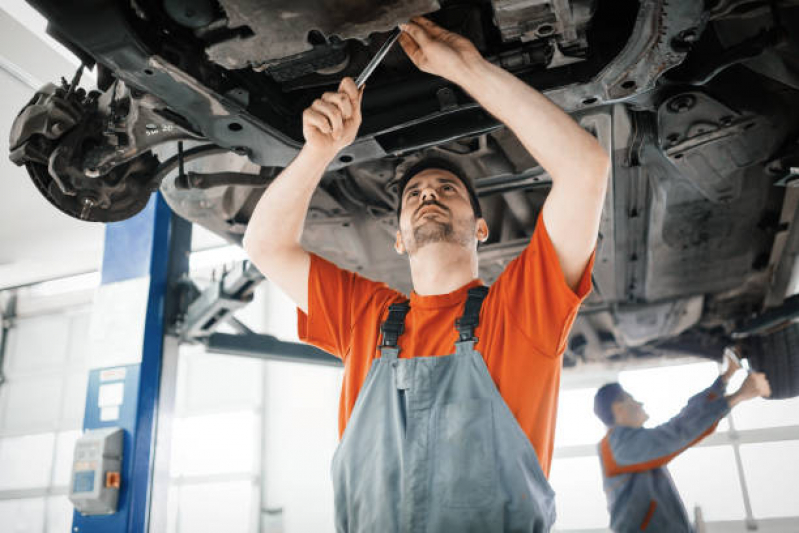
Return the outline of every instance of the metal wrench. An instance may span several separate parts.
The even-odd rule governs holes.
[[[390,49],[397,40],[401,34],[400,28],[395,28],[389,37],[359,75],[355,81],[356,86],[359,90],[371,75],[386,55]]]
[[[729,356],[739,367],[741,369],[745,370],[749,374],[753,371],[748,367],[743,365],[741,360],[738,356],[736,351],[733,347],[729,346],[724,348],[724,354]]]

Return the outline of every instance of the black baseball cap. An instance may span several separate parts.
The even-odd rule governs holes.
[[[401,214],[403,193],[409,181],[416,175],[428,169],[440,169],[450,172],[462,182],[468,191],[475,218],[475,219],[482,218],[482,212],[475,189],[471,181],[465,176],[460,168],[451,162],[445,159],[436,157],[422,159],[412,166],[404,173],[398,184],[397,192],[398,196],[397,217],[399,221]]]

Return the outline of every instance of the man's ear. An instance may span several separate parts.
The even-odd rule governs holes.
[[[396,238],[394,247],[396,252],[401,255],[405,254],[405,248],[402,239],[401,234],[399,230],[397,230],[396,233]]]
[[[478,242],[485,242],[489,235],[489,230],[486,222],[484,218],[479,218],[476,222],[476,238]]]
[[[621,401],[616,401],[611,404],[611,412],[613,416],[613,421],[616,425],[620,420],[624,419],[625,406]]]

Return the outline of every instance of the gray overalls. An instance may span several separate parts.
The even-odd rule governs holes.
[[[555,519],[554,494],[544,475],[532,445],[497,390],[480,353],[475,350],[474,332],[488,287],[470,288],[463,316],[455,322],[459,335],[454,354],[446,356],[420,356],[400,360],[397,343],[409,308],[408,302],[390,305],[387,321],[382,325],[381,356],[373,361],[332,462],[337,532],[415,533],[450,532],[548,532]]]
[[[729,412],[729,404],[724,397],[725,387],[723,380],[719,377],[711,387],[692,397],[685,408],[676,416],[667,422],[654,428],[613,427],[600,444],[600,458],[603,466],[604,484],[611,520],[611,529],[617,533],[637,532],[644,531],[648,533],[689,533],[693,531],[690,520],[666,466],[656,466],[671,458],[693,444],[712,429],[717,422]]]

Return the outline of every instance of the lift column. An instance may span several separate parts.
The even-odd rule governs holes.
[[[84,422],[84,441],[77,444],[70,490],[70,498],[85,510],[108,504],[95,498],[99,489],[119,499],[115,511],[95,514],[74,513],[72,533],[143,533],[149,530],[156,430],[159,405],[159,387],[174,387],[174,383],[161,383],[162,363],[167,357],[175,361],[178,344],[176,338],[167,336],[167,326],[175,316],[178,291],[177,282],[187,271],[191,236],[191,224],[173,214],[159,193],[154,193],[143,211],[129,220],[106,225],[101,285],[95,297],[87,348],[90,366]],[[115,445],[109,446],[110,454],[98,462],[92,458],[108,434],[119,437],[113,428],[122,429],[122,458],[118,474],[113,471]]]

